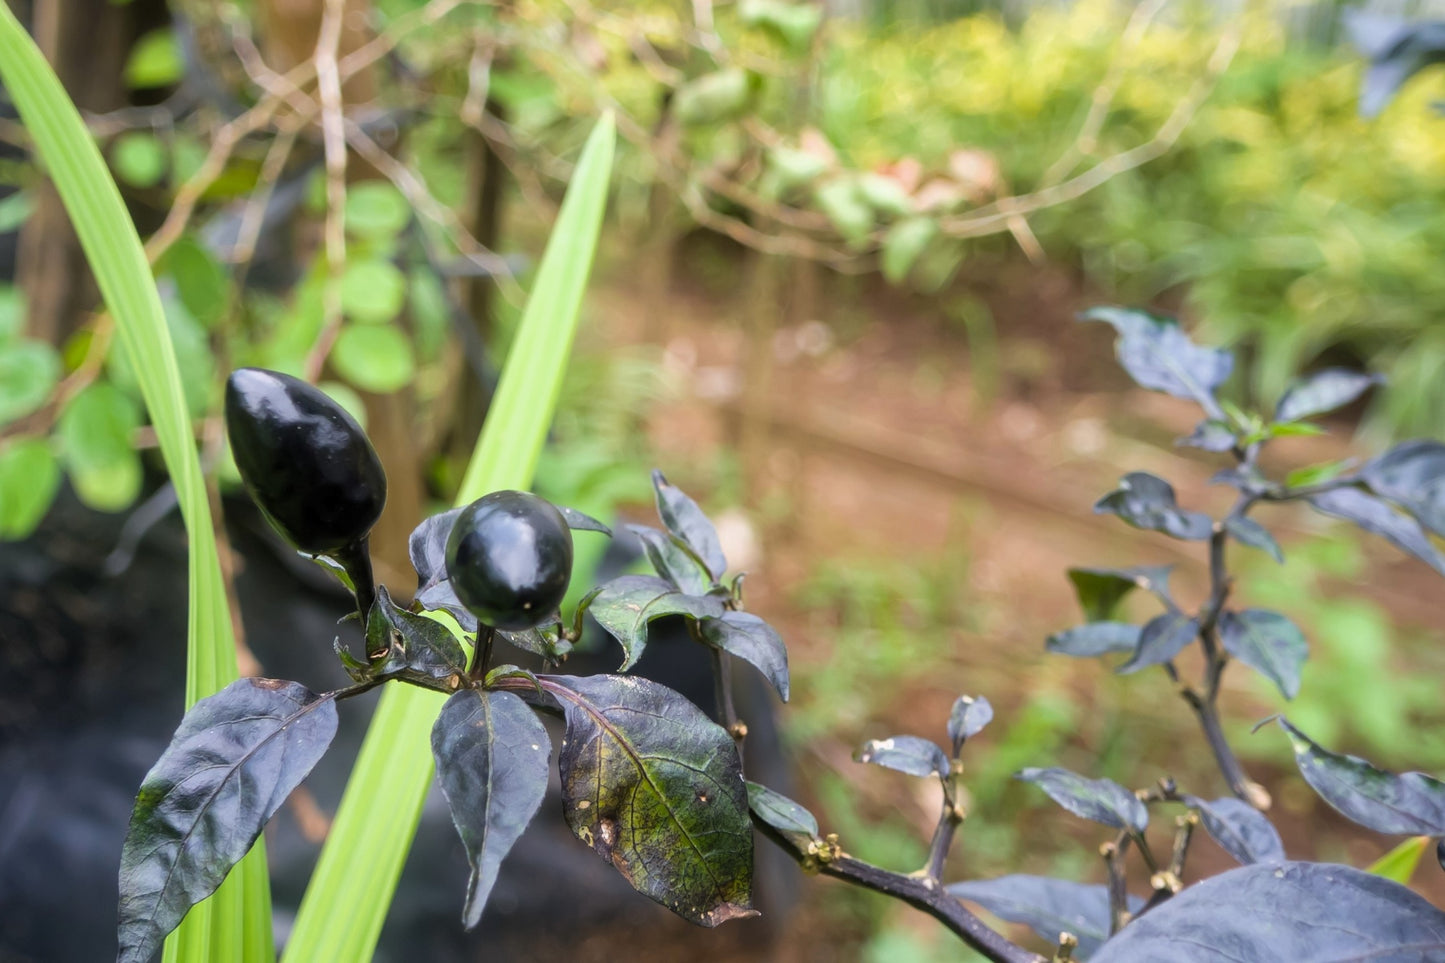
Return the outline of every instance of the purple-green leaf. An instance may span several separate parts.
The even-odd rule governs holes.
[[[548,782],[550,743],[545,728],[521,698],[509,692],[467,689],[454,693],[443,706],[432,730],[431,741],[439,780],[472,869],[462,916],[467,930],[478,925],[503,860],[540,807]]]
[[[1207,801],[1197,797],[1187,795],[1183,797],[1185,804],[1199,812],[1202,824],[1211,837],[1231,856],[1242,864],[1283,861],[1286,857],[1282,841],[1276,829],[1265,815],[1243,801],[1230,797]]]
[[[337,712],[330,695],[318,696],[295,682],[244,677],[198,703],[185,715],[170,744],[142,783],[121,853],[118,963],[148,963],[190,908],[216,890],[232,868],[251,848],[271,817],[326,752],[337,730]]]
[[[1117,330],[1116,354],[1121,365],[1140,386],[1197,402],[1211,413],[1218,410],[1213,394],[1228,378],[1233,368],[1233,356],[1227,350],[1202,347],[1193,343],[1173,320],[1154,316],[1141,311],[1112,307],[1095,307],[1083,313],[1080,320],[1110,323]]]
[[[1322,513],[1350,521],[1366,531],[1380,535],[1400,549],[1424,561],[1441,574],[1445,574],[1445,559],[1430,541],[1422,526],[1413,518],[1395,511],[1388,503],[1373,495],[1355,488],[1344,487],[1327,491],[1309,497],[1310,504]]]
[[[1148,811],[1144,804],[1128,789],[1108,779],[1090,779],[1062,768],[1027,768],[1016,774],[1015,778],[1038,785],[1057,803],[1077,816],[1136,833],[1143,832],[1148,822]]]
[[[1284,560],[1283,552],[1271,533],[1256,521],[1241,515],[1231,515],[1224,520],[1224,528],[1227,533],[1241,544],[1267,552],[1276,562],[1282,564]]]
[[[566,732],[559,759],[565,819],[576,836],[615,867],[634,888],[696,924],[712,927],[728,920],[756,915],[751,906],[752,834],[740,761],[733,739],[682,695],[656,683],[633,677],[599,675],[586,677],[540,676],[541,684],[559,703],[565,715]]]
[[[1334,753],[1321,747],[1282,717],[1277,720],[1290,739],[1298,768],[1306,780],[1331,806],[1356,823],[1381,833],[1405,835],[1445,836],[1445,782],[1419,772],[1396,774],[1379,768],[1359,757]]]
[[[1408,512],[1426,528],[1438,535],[1445,536],[1445,444],[1428,440],[1415,440],[1401,444],[1370,461],[1361,469],[1360,476],[1367,486],[1377,495],[1395,503]]]
[[[873,764],[915,776],[941,778],[949,773],[950,766],[948,758],[941,748],[929,740],[909,735],[902,735],[883,739],[868,740],[854,755],[857,762]]]
[[[574,509],[558,505],[556,507],[567,523],[569,528],[575,531],[589,531],[596,532],[611,536],[612,532],[608,526],[593,517]]]
[[[647,526],[629,525],[628,530],[638,538],[657,575],[673,584],[675,590],[684,594],[701,596],[706,594],[714,584],[705,562],[693,550],[674,535]]]
[[[1367,374],[1339,368],[1333,368],[1320,371],[1296,382],[1289,387],[1279,401],[1274,417],[1276,422],[1289,422],[1334,410],[1352,402],[1367,390],[1383,381],[1379,375]]]
[[[1139,634],[1137,645],[1132,656],[1115,670],[1121,674],[1129,674],[1150,666],[1162,664],[1175,658],[1196,636],[1199,630],[1198,621],[1184,613],[1170,612],[1158,616],[1147,622]]]
[[[947,725],[947,732],[956,752],[967,740],[977,734],[993,719],[994,713],[990,702],[983,696],[976,697],[965,695],[958,697],[953,705]]]
[[[1187,540],[1202,540],[1210,537],[1213,527],[1213,519],[1202,513],[1184,510],[1178,506],[1174,489],[1164,480],[1146,472],[1131,472],[1123,477],[1117,489],[1100,499],[1093,508],[1096,513],[1116,515],[1133,527],[1161,532],[1176,538]]]
[[[754,816],[776,831],[792,837],[804,837],[809,840],[819,836],[819,827],[816,819],[810,811],[793,800],[763,785],[749,781],[746,784],[749,806]]]
[[[1217,453],[1229,451],[1239,444],[1239,440],[1233,429],[1225,422],[1212,419],[1207,419],[1198,423],[1190,435],[1179,439],[1176,444]]]
[[[653,576],[625,575],[606,583],[593,599],[588,609],[593,618],[620,643],[624,651],[624,660],[619,671],[629,669],[641,656],[648,638],[648,626],[651,621],[669,615],[683,615],[693,619],[717,619],[725,613],[722,602],[714,597],[685,595],[676,591],[670,582]]]
[[[1018,874],[951,884],[945,887],[952,896],[977,904],[1003,920],[1026,925],[1051,944],[1056,944],[1061,933],[1069,932],[1079,939],[1078,954],[1081,958],[1091,956],[1110,935],[1110,905],[1107,887],[1053,878]],[[1130,912],[1136,912],[1143,907],[1143,900],[1130,895],[1128,901]]]
[[[692,498],[668,482],[660,470],[654,470],[652,476],[659,516],[668,532],[685,543],[704,564],[714,580],[721,578],[727,567],[715,527]]]
[[[1308,655],[1308,645],[1300,629],[1288,618],[1276,612],[1257,609],[1249,609],[1239,612],[1226,612],[1221,615],[1218,624],[1220,639],[1226,651],[1273,682],[1287,699],[1293,699],[1298,692],[1302,666]]]
[[[1141,626],[1116,622],[1092,622],[1050,635],[1045,642],[1047,651],[1083,658],[1094,657],[1113,652],[1132,652],[1138,648],[1141,632]]]
[[[466,654],[449,629],[434,620],[404,610],[394,605],[385,586],[378,586],[376,599],[367,618],[366,639],[367,653],[386,652],[385,656],[375,668],[375,674],[394,676],[425,685],[446,680],[466,672]]]
[[[716,618],[704,618],[697,624],[704,640],[720,649],[746,661],[760,671],[777,692],[784,703],[789,699],[790,682],[786,647],[777,632],[762,619],[750,613],[729,611]]]
[[[1417,894],[1388,880],[1341,865],[1302,862],[1258,863],[1233,869],[1195,884],[1132,921],[1090,957],[1090,963],[1139,963],[1146,960],[1173,963],[1240,963],[1244,961],[1308,961],[1312,963],[1359,963],[1363,961],[1421,961],[1445,959],[1445,914]]]

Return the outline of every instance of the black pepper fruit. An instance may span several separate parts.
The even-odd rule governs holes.
[[[554,506],[538,496],[518,491],[497,491],[470,504],[459,515],[447,542],[446,561],[448,576],[459,600],[485,625],[511,632],[532,628],[555,614],[567,590],[573,562],[573,540],[566,520]]]
[[[375,596],[366,538],[385,507],[386,479],[378,455],[354,418],[318,388],[293,376],[258,368],[240,368],[231,373],[226,387],[225,420],[235,461],[247,491],[273,527],[299,551],[331,558],[340,563],[352,580],[362,612],[367,612]]]

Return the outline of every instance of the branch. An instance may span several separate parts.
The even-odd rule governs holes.
[[[808,871],[816,872],[894,897],[935,918],[972,948],[995,963],[1047,963],[1046,959],[1011,942],[989,927],[933,879],[896,873],[850,857],[837,846],[835,837],[809,848],[817,850],[811,853],[754,816],[754,826]]]

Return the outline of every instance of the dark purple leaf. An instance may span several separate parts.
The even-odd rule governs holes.
[[[576,836],[614,866],[634,888],[691,921],[709,927],[733,919],[757,915],[751,907],[752,831],[739,757],[733,739],[682,695],[646,679],[598,674],[590,677],[539,676],[565,713],[566,733],[559,758],[565,819]]]
[[[1028,768],[1017,773],[1015,778],[1038,785],[1056,802],[1075,815],[1121,829],[1142,833],[1148,822],[1148,811],[1143,802],[1126,788],[1108,779],[1093,780],[1061,768]]]
[[[441,682],[466,673],[467,656],[451,631],[436,621],[399,608],[392,601],[386,588],[378,585],[377,598],[367,619],[366,644],[368,654],[385,653],[385,657],[373,663],[374,674],[394,676],[425,685],[435,682]]]
[[[763,785],[749,781],[746,785],[750,810],[756,817],[775,830],[788,836],[805,838],[810,840],[819,836],[819,826],[812,813],[791,799]]]
[[[245,677],[195,704],[183,719],[169,746],[142,782],[121,855],[118,963],[148,963],[191,906],[212,894],[259,837],[266,823],[324,754],[337,730],[336,706],[329,695],[318,696],[295,682]]]
[[[674,585],[675,590],[684,594],[698,596],[705,595],[713,586],[713,580],[702,561],[676,537],[648,526],[628,525],[629,531],[638,538],[649,560],[657,574]]]
[[[449,578],[443,578],[419,590],[414,597],[413,603],[428,611],[444,611],[454,618],[463,631],[473,633],[478,632],[479,624],[476,616],[467,609],[456,595]]]
[[[1342,865],[1284,861],[1243,866],[1206,879],[1137,918],[1101,947],[1089,963],[1137,963],[1156,960],[1171,963],[1241,963],[1245,961],[1308,961],[1312,963],[1361,963],[1365,961],[1430,961],[1445,958],[1445,915],[1418,895],[1397,883]]]
[[[1139,635],[1137,647],[1130,659],[1116,669],[1119,674],[1129,674],[1150,666],[1163,664],[1175,658],[1197,635],[1199,628],[1198,621],[1184,613],[1172,612],[1160,615],[1146,623]]]
[[[941,778],[949,773],[950,765],[947,755],[933,742],[915,736],[901,735],[885,739],[868,741],[854,754],[857,762],[873,764],[915,776]]]
[[[457,508],[428,518],[415,528],[409,537],[409,552],[412,564],[418,575],[419,593],[446,579],[445,552],[450,533],[463,509]]]
[[[714,526],[693,499],[668,482],[661,471],[654,470],[652,476],[659,516],[668,532],[688,545],[696,556],[702,560],[714,580],[721,578],[726,570],[726,561]]]
[[[1419,523],[1412,518],[1397,512],[1381,499],[1355,488],[1338,488],[1309,497],[1308,501],[1322,513],[1349,521],[1372,533],[1380,535],[1402,550],[1424,561],[1441,574],[1445,574],[1445,559],[1431,542]]]
[[[1182,797],[1187,805],[1199,812],[1202,824],[1211,837],[1231,856],[1242,864],[1283,861],[1286,857],[1283,844],[1276,829],[1265,815],[1243,801],[1230,797],[1209,801],[1187,795]]]
[[[746,661],[760,671],[786,703],[789,697],[789,671],[786,647],[778,633],[762,619],[749,613],[728,611],[717,618],[706,618],[699,621],[698,626],[703,639],[708,643]]]
[[[1407,511],[1426,528],[1438,535],[1445,536],[1445,444],[1427,440],[1417,440],[1403,443],[1367,463],[1359,473],[1367,486],[1377,495],[1395,503]]]
[[[546,731],[534,713],[518,696],[508,692],[465,689],[447,699],[433,727],[431,737],[438,777],[472,869],[462,918],[467,929],[476,927],[497,877],[499,866],[541,805],[548,782],[550,743]]]
[[[1320,371],[1296,382],[1287,389],[1277,405],[1274,420],[1278,422],[1290,422],[1331,411],[1350,403],[1371,387],[1384,381],[1379,375],[1365,374],[1345,369],[1333,368]]]
[[[1408,79],[1421,69],[1445,59],[1445,23],[1438,21],[1413,22],[1400,18],[1369,13],[1353,9],[1344,11],[1343,19],[1354,44],[1371,62],[1364,78],[1358,111],[1365,117],[1372,117],[1378,114]]]
[[[949,884],[945,888],[953,896],[977,904],[993,915],[1007,921],[1026,925],[1050,944],[1056,944],[1061,933],[1068,932],[1078,938],[1077,956],[1084,958],[1091,956],[1110,935],[1110,905],[1107,887],[1051,878],[1025,875],[1009,875],[987,880],[978,880]],[[1128,899],[1130,912],[1138,912],[1144,901],[1131,895]]]
[[[959,697],[953,704],[947,726],[948,735],[957,752],[967,739],[971,738],[979,732],[993,719],[994,713],[991,705],[985,697],[981,696],[976,697],[964,695]]]
[[[1305,779],[1331,806],[1356,823],[1381,833],[1408,835],[1445,836],[1445,783],[1421,772],[1397,774],[1381,769],[1358,757],[1334,753],[1321,747],[1282,717],[1277,721],[1290,738],[1297,765]]]
[[[518,631],[496,630],[496,637],[525,651],[539,655],[549,662],[556,663],[562,660],[572,649],[572,643],[561,636],[559,623],[544,623],[543,625]]]
[[[1046,641],[1046,649],[1051,652],[1084,658],[1094,657],[1112,652],[1133,652],[1138,648],[1141,632],[1141,626],[1115,622],[1093,622],[1051,635]]]
[[[610,528],[599,520],[577,510],[558,505],[556,507],[567,523],[569,528],[575,531],[589,531],[596,532],[611,536],[612,532]]]
[[[1220,617],[1218,625],[1221,642],[1226,651],[1273,682],[1287,699],[1293,699],[1298,692],[1302,666],[1308,655],[1308,645],[1301,631],[1286,616],[1267,610],[1250,609],[1239,612],[1224,612]]]
[[[1094,512],[1114,514],[1129,524],[1142,529],[1158,531],[1179,539],[1200,540],[1210,538],[1214,521],[1206,514],[1179,509],[1173,487],[1164,480],[1144,472],[1131,472],[1122,478],[1119,488],[1100,499],[1094,507]]]
[[[1219,453],[1232,450],[1240,441],[1231,427],[1223,421],[1207,419],[1198,423],[1191,434],[1177,441],[1177,445],[1197,448],[1202,450]]]
[[[1225,531],[1242,544],[1265,551],[1278,563],[1284,563],[1284,556],[1280,547],[1270,532],[1257,522],[1243,515],[1231,515],[1224,520]]]
[[[1199,403],[1207,410],[1218,410],[1213,394],[1228,379],[1233,367],[1233,356],[1227,350],[1202,347],[1194,344],[1173,320],[1153,316],[1141,311],[1112,307],[1095,307],[1083,313],[1080,320],[1110,323],[1119,334],[1116,344],[1116,354],[1122,366],[1140,386]]]

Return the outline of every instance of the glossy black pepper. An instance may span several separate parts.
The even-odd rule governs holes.
[[[446,558],[447,572],[457,597],[483,624],[510,632],[533,627],[555,614],[567,590],[573,562],[573,544],[570,530],[562,514],[546,500],[525,492],[499,490],[471,503],[458,517],[447,543]]]
[[[234,459],[246,489],[272,526],[299,551],[332,558],[347,572],[363,616],[375,598],[367,539],[385,504],[387,483],[378,455],[354,418],[319,389],[293,376],[258,368],[236,369],[228,378],[224,414]]]

